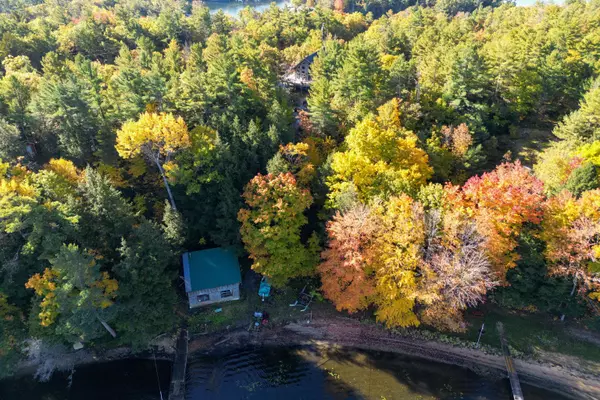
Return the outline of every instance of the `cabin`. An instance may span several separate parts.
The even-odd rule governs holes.
[[[309,55],[297,64],[291,68],[289,72],[282,78],[283,82],[294,87],[298,89],[308,89],[312,82],[310,74],[310,68],[318,52],[316,52]]]
[[[182,257],[186,295],[187,293],[190,308],[229,301],[240,299],[240,288],[241,278],[239,262],[237,256],[233,251],[221,248],[215,248],[204,250],[184,253]]]

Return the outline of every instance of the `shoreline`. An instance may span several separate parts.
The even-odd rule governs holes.
[[[191,337],[188,344],[190,356],[228,351],[250,345],[259,346],[310,346],[336,348],[351,348],[400,354],[469,369],[480,375],[501,378],[507,377],[504,358],[500,355],[432,340],[405,336],[390,331],[378,325],[366,325],[347,317],[325,317],[313,319],[310,323],[302,322],[289,322],[283,325],[268,327],[258,332],[251,333],[244,329],[225,330],[206,335],[198,335]],[[521,382],[551,391],[573,399],[600,399],[600,364],[573,359],[561,364],[544,360],[513,358]],[[173,361],[175,357],[174,343],[171,338],[164,338],[154,352],[150,351],[135,353],[129,348],[123,347],[109,350],[101,353],[89,350],[79,353],[71,353],[72,357],[63,357],[56,371],[66,370],[83,365],[97,364],[126,359],[153,359],[155,354],[157,360]],[[25,375],[33,375],[38,365],[34,362],[28,361],[21,364],[15,374],[5,379],[19,378]]]
[[[189,343],[190,357],[200,354],[207,354],[225,350],[231,350],[248,345],[265,346],[276,346],[305,345],[347,348],[395,353],[461,367],[469,369],[480,375],[494,376],[500,378],[506,378],[505,360],[502,356],[468,348],[456,346],[435,341],[416,339],[395,334],[379,326],[364,325],[351,318],[339,318],[314,319],[310,324],[302,323],[290,323],[283,326],[266,329],[258,333],[250,333],[244,330],[216,333],[191,339]],[[600,370],[596,373],[578,370],[539,360],[513,358],[521,382],[551,391],[573,399],[600,399]]]
[[[146,350],[139,352],[134,352],[130,347],[119,347],[103,351],[99,351],[95,349],[82,349],[78,351],[62,355],[59,359],[53,359],[53,370],[50,376],[56,372],[65,372],[83,366],[130,359],[131,360],[156,360],[173,362],[175,358],[175,343],[173,338],[168,337],[155,344],[154,350]],[[43,368],[37,360],[22,360],[13,374],[0,380],[18,379],[30,374],[33,378],[40,368]]]

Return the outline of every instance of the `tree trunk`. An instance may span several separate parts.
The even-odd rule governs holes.
[[[171,190],[167,179],[163,169],[158,159],[154,157],[154,160],[156,164],[163,179],[165,187],[167,191],[170,203],[174,211],[177,211],[177,209]]]
[[[571,298],[573,296],[576,288],[577,280],[577,276],[575,275],[573,279],[573,285],[570,295]],[[565,313],[564,315],[563,313],[560,319],[562,320],[560,321],[564,321],[565,317]]]
[[[103,326],[111,335],[114,338],[118,337],[117,336],[116,332],[102,319],[100,317],[97,313],[96,316],[99,321]]]

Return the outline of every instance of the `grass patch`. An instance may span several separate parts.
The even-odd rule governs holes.
[[[253,315],[255,311],[265,312],[269,314],[269,326],[278,325],[308,317],[309,311],[302,314],[299,307],[292,307],[288,305],[294,302],[303,286],[300,282],[280,290],[273,289],[270,296],[264,303],[254,288],[250,289],[242,288],[240,300],[227,302],[198,308],[191,311],[188,320],[188,328],[192,334],[209,334],[226,329],[247,328],[253,321]],[[220,308],[221,312],[214,312]]]
[[[535,314],[513,313],[490,307],[485,310],[484,317],[475,317],[470,314],[467,318],[470,326],[467,332],[458,336],[470,341],[476,341],[482,323],[485,323],[485,332],[480,342],[493,347],[500,348],[500,338],[495,324],[499,321],[503,323],[507,340],[514,352],[530,355],[535,355],[539,350],[574,356],[593,361],[600,361],[600,347],[588,342],[575,338],[568,333],[566,324],[559,321],[551,320],[547,315]]]
[[[193,311],[191,316],[188,319],[189,330],[193,333],[211,333],[225,329],[239,327],[240,322],[244,319],[248,311],[248,304],[243,301],[232,301],[230,302],[208,306]],[[221,308],[221,312],[214,311]]]

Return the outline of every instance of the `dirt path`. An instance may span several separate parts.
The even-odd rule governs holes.
[[[257,334],[251,334],[245,331],[237,331],[224,334],[201,337],[190,342],[190,352],[227,347],[234,348],[245,344],[268,345],[310,344],[317,345],[353,347],[361,349],[394,352],[423,358],[435,361],[469,368],[480,374],[502,377],[506,376],[504,360],[500,355],[487,354],[482,351],[454,346],[447,344],[398,336],[378,326],[361,324],[355,320],[347,318],[325,318],[313,320],[310,324],[292,323],[279,328],[266,329]],[[595,364],[575,369],[571,362],[559,359],[552,359],[553,363],[530,360],[514,360],[521,382],[557,392],[575,399],[600,399],[600,365]]]

